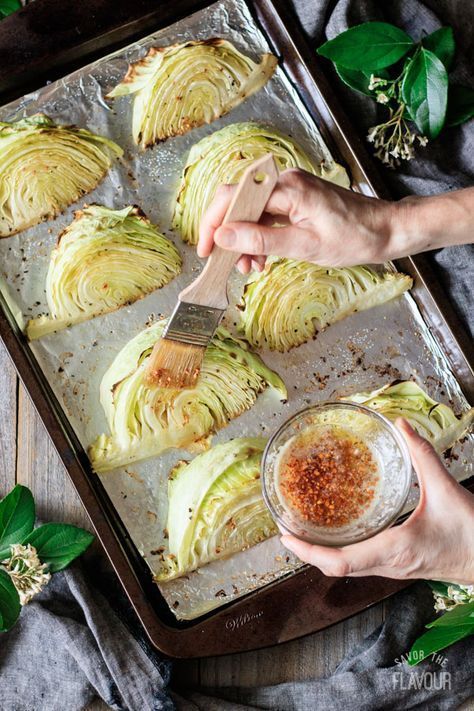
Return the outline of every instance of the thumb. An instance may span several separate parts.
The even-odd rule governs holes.
[[[256,223],[238,222],[236,223],[228,223],[219,227],[214,234],[214,240],[221,247],[241,254],[258,255],[273,255],[301,259],[305,258],[305,252],[309,253],[308,245],[315,240],[315,236],[303,229],[290,225],[279,227],[271,227]]]
[[[423,495],[429,490],[431,495],[437,493],[441,495],[445,495],[446,490],[457,485],[455,481],[441,461],[439,456],[430,442],[419,435],[412,427],[406,419],[400,418],[396,422],[397,427],[401,431],[408,446],[413,466],[417,475]]]

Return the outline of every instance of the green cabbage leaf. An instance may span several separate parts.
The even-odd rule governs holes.
[[[118,211],[98,205],[91,205],[75,213],[75,219],[59,236],[57,244],[52,253],[46,281],[46,294],[50,315],[43,315],[29,321],[27,325],[27,334],[30,340],[117,309],[131,303],[166,284],[181,271],[181,256],[172,242],[158,232],[137,206],[130,206]]]
[[[183,575],[216,559],[225,557],[254,545],[279,532],[262,498],[260,479],[260,461],[266,442],[266,438],[238,438],[216,446],[207,452],[197,456],[190,462],[182,462],[171,472],[168,487],[169,508],[167,521],[168,541],[168,552],[162,556],[162,567],[156,577],[160,582]]]
[[[199,225],[203,213],[212,200],[219,184],[237,184],[245,170],[250,164],[268,153],[273,154],[280,171],[290,168],[299,168],[335,183],[348,187],[349,181],[346,171],[337,163],[316,165],[292,139],[271,127],[250,122],[229,125],[207,136],[193,146],[186,161],[177,195],[173,224],[174,228],[180,232],[184,241],[193,244],[197,244],[199,233]]]
[[[386,385],[372,392],[365,392],[352,395],[343,399],[361,404],[371,408],[393,421],[399,417],[404,417],[420,435],[430,441],[439,454],[450,448],[467,432],[474,422],[474,408],[470,408],[458,418],[450,407],[433,399],[416,383],[412,381],[402,381]]]
[[[111,167],[113,159],[122,155],[123,151],[116,143],[104,137],[96,135],[85,129],[56,124],[42,113],[12,123],[0,122],[0,238],[12,235],[44,220],[53,218],[69,205],[96,187]]]
[[[209,448],[209,436],[254,405],[258,395],[268,386],[274,388],[283,400],[287,395],[285,385],[279,376],[265,365],[258,355],[254,354],[243,341],[233,338],[222,326],[218,329],[206,350],[199,378],[194,388],[178,390],[158,388],[147,384],[146,373],[147,362],[154,344],[161,336],[166,320],[160,320],[140,333],[123,348],[105,374],[100,387],[100,398],[112,435],[100,435],[88,451],[96,471],[105,471],[156,455],[171,447],[200,450]]]
[[[271,258],[261,273],[253,272],[247,281],[239,308],[241,312],[239,329],[254,347],[266,346],[270,349],[285,352],[313,338],[319,330],[355,312],[368,309],[397,297],[412,286],[412,278],[400,273],[385,272],[380,273],[367,266],[359,266],[347,268],[334,268],[322,267],[312,263],[282,258]]]
[[[256,63],[236,49],[230,42],[217,38],[200,41],[190,41],[165,47],[152,47],[144,58],[132,64],[123,80],[108,94],[108,98],[134,94],[132,128],[133,140],[144,148],[173,136],[184,134],[193,128],[210,123],[227,113],[265,85],[275,70],[278,58],[268,53],[262,56],[260,63]]]

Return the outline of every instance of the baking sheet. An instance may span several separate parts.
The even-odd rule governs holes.
[[[183,245],[179,236],[169,231],[176,187],[188,150],[194,142],[227,124],[243,120],[264,121],[292,135],[317,160],[331,161],[330,153],[281,68],[265,88],[218,121],[141,153],[131,142],[131,99],[120,99],[109,105],[102,97],[123,77],[129,62],[140,58],[148,46],[222,35],[254,58],[269,48],[242,0],[223,0],[69,76],[0,109],[0,120],[11,120],[43,110],[56,121],[80,125],[112,138],[125,149],[124,159],[116,164],[102,184],[85,199],[117,208],[136,202],[177,245],[184,258],[183,274],[166,287],[135,304],[33,343],[32,349],[84,448],[101,432],[109,431],[98,401],[99,382],[118,350],[150,321],[171,311],[178,293],[200,265],[193,248]],[[253,408],[216,435],[213,444],[233,437],[269,433],[290,415],[306,405],[363,390],[371,390],[396,378],[415,378],[434,397],[453,406],[458,414],[468,406],[445,358],[419,314],[410,296],[351,317],[320,334],[317,340],[285,354],[261,353],[267,363],[281,374],[289,390],[288,402],[282,404],[270,389],[262,394]],[[159,586],[175,615],[182,619],[191,619],[295,570],[300,565],[274,538],[224,561],[215,562],[185,577]],[[135,543],[153,572],[159,568],[159,549],[165,545],[166,481],[169,470],[177,460],[191,455],[175,450],[155,459],[99,476]],[[50,251],[59,232],[67,225],[81,201],[67,210],[60,217],[0,242],[2,289],[7,293],[20,322],[46,310],[44,286]],[[459,481],[471,474],[473,444],[472,438],[456,446],[448,466]],[[235,273],[230,287],[233,300],[238,301],[244,280]],[[226,323],[233,331],[237,313],[231,309]],[[416,504],[417,490],[413,485],[409,506]]]

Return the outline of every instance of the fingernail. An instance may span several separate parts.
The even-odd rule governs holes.
[[[234,248],[236,241],[236,234],[234,230],[230,228],[224,226],[218,228],[215,233],[215,240],[218,245],[224,248]]]
[[[414,433],[414,430],[410,423],[409,423],[407,419],[403,418],[399,417],[401,418],[397,418],[396,424],[404,430],[409,433]]]

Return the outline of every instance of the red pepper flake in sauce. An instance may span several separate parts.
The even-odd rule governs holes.
[[[290,506],[305,520],[316,526],[331,527],[341,527],[361,517],[373,501],[378,480],[377,464],[370,450],[365,443],[345,430],[332,428],[312,432],[304,431],[290,439],[282,453],[279,465],[279,481],[281,492]]]

